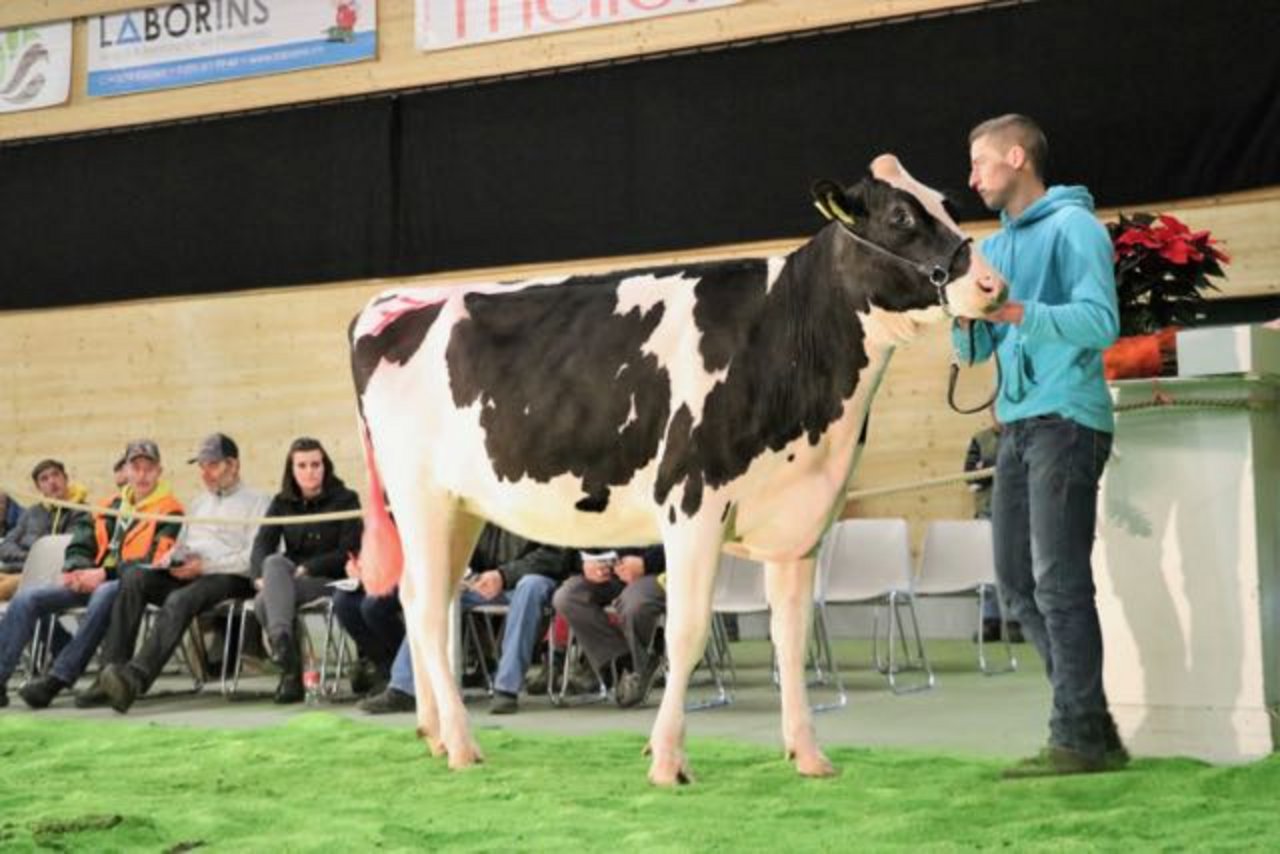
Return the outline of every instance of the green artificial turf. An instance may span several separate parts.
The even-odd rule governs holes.
[[[572,737],[478,731],[488,763],[463,773],[449,773],[441,760],[431,760],[410,730],[360,724],[323,711],[298,715],[282,726],[253,730],[218,730],[138,724],[45,720],[26,715],[0,715],[0,850],[177,851],[193,848],[276,851],[436,850],[841,851],[890,848],[1048,850],[1280,850],[1280,757],[1240,767],[1214,767],[1187,760],[1142,760],[1123,773],[1021,782],[999,781],[1000,761],[902,750],[836,748],[829,752],[843,773],[831,780],[800,780],[774,750],[720,740],[696,739],[689,744],[697,784],[669,791],[648,786],[642,738],[635,735]]]

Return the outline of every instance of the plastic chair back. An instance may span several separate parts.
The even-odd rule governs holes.
[[[983,585],[995,585],[995,578],[991,523],[985,519],[941,520],[931,522],[926,529],[919,575],[914,583],[917,594],[936,595],[966,592]]]
[[[878,519],[845,519],[832,526],[819,553],[818,581],[815,587],[816,601],[831,603],[852,603],[870,601],[886,596],[892,591],[910,592],[912,588],[912,573],[908,527],[904,518],[882,518]]]
[[[713,611],[723,613],[743,614],[763,612],[769,609],[765,588],[764,567],[760,562],[722,553],[713,594]]]
[[[52,585],[57,580],[62,570],[66,550],[71,540],[71,534],[57,534],[42,536],[34,542],[26,558],[19,583],[18,591]]]

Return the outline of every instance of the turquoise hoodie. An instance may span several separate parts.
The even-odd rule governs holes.
[[[1082,186],[1054,186],[1015,219],[1001,212],[1001,229],[980,243],[983,254],[1010,285],[1010,298],[1024,304],[1025,314],[1021,325],[994,323],[976,329],[972,361],[984,361],[992,355],[992,330],[995,352],[1003,375],[996,406],[997,417],[1005,424],[1053,412],[1101,432],[1114,432],[1113,408],[1102,370],[1102,351],[1115,340],[1119,326],[1111,244],[1105,227],[1096,219],[1091,194]],[[955,324],[952,333],[954,347],[961,360],[970,361],[969,333]]]

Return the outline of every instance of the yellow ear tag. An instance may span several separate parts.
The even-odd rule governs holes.
[[[818,199],[814,199],[813,204],[819,211],[824,218],[829,221],[835,218],[825,201]]]
[[[826,203],[833,213],[836,218],[846,225],[852,227],[855,222],[854,217],[841,207],[835,200],[834,195],[829,194],[825,199]]]

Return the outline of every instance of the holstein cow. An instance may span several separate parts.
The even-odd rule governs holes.
[[[1003,285],[971,250],[935,193],[912,180],[891,155],[872,163],[872,174],[845,191],[827,181],[815,186],[815,203],[832,222],[786,258],[735,260],[466,288],[398,288],[378,296],[354,319],[349,336],[369,474],[362,570],[370,593],[386,593],[399,581],[412,651],[419,731],[435,756],[447,751],[450,768],[466,767],[482,758],[470,735],[464,708],[447,661],[447,611],[484,519],[547,544],[604,546],[661,541],[666,548],[668,608],[666,636],[670,673],[650,740],[652,782],[668,784],[690,780],[683,748],[686,683],[706,644],[715,571],[721,548],[764,561],[780,677],[784,747],[802,775],[833,774],[813,731],[803,672],[818,542],[841,507],[857,456],[857,439],[892,348],[947,314],[979,318],[1002,297]]]

